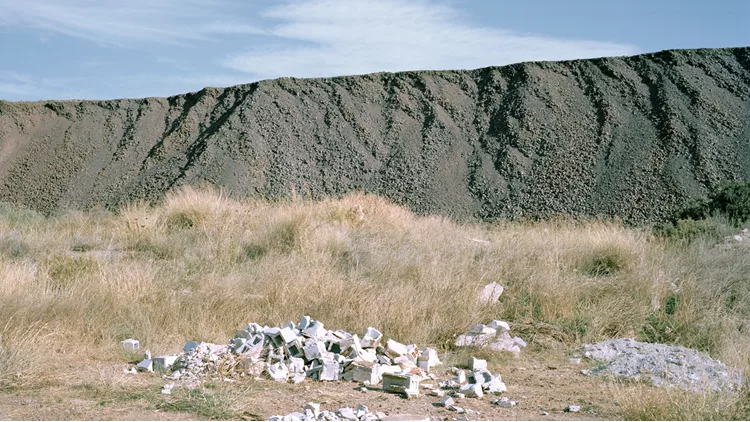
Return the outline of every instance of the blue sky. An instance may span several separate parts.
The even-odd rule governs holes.
[[[284,76],[312,77],[423,69],[467,69],[533,60],[554,60],[635,54],[675,48],[750,46],[750,0],[699,1],[695,0],[571,0],[563,1],[547,0],[306,0],[288,1],[248,0],[0,0],[0,100],[99,99],[172,95],[201,89],[205,86],[225,86]]]

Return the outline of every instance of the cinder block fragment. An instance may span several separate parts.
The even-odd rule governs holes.
[[[188,353],[189,353],[198,347],[202,344],[202,342],[196,341],[187,341],[183,347],[183,352]]]
[[[298,339],[298,336],[294,329],[287,327],[283,327],[279,332],[280,335],[284,344],[287,344]]]
[[[154,371],[166,371],[171,370],[172,365],[175,363],[178,357],[177,355],[166,355],[164,356],[158,356],[153,359],[153,365]]]
[[[140,349],[140,344],[139,340],[133,339],[127,339],[125,340],[120,342],[122,347],[126,352],[131,352],[129,353],[135,352]]]
[[[488,327],[492,328],[501,333],[506,332],[510,330],[509,324],[507,322],[499,320],[494,320],[487,324]]]
[[[403,393],[407,390],[419,390],[419,379],[411,374],[395,374],[385,373],[382,375],[383,385],[383,390],[387,392],[399,393]]]
[[[140,372],[153,372],[153,360],[151,359],[144,359],[144,360],[137,364],[136,369]]]
[[[369,382],[370,385],[375,385],[380,383],[381,379],[380,370],[379,365],[375,364],[370,366],[362,365],[354,365],[354,368],[352,378],[354,381],[361,382]]]
[[[454,405],[455,403],[454,399],[452,397],[448,396],[446,396],[441,399],[439,403],[442,407],[448,408]]]
[[[310,326],[303,330],[302,329],[302,334],[307,337],[317,339],[321,339],[326,335],[327,331],[322,323],[318,321],[313,321]]]
[[[487,361],[482,359],[478,359],[474,357],[471,357],[469,363],[469,367],[473,372],[485,370],[487,369]]]
[[[325,346],[322,342],[318,341],[311,341],[306,344],[303,349],[306,360],[310,361],[312,360],[321,358],[323,353],[325,350]]]
[[[365,348],[376,348],[380,343],[382,339],[382,333],[378,330],[372,327],[368,327],[363,336],[361,340],[361,346]]]
[[[322,359],[322,369],[319,374],[319,381],[334,381],[340,379],[340,365],[338,361],[334,359]]]
[[[408,351],[405,345],[396,341],[392,339],[389,339],[386,344],[386,353],[390,357],[394,359],[400,356],[407,355]]]
[[[479,398],[483,397],[483,392],[481,384],[465,384],[460,387],[459,391],[467,397],[470,398]]]
[[[312,320],[310,316],[303,316],[298,326],[297,327],[298,330],[303,330],[307,329],[310,325]]]

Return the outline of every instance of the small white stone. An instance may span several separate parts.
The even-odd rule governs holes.
[[[579,405],[569,405],[565,410],[568,412],[576,413],[581,411],[581,406]]]
[[[502,285],[493,282],[486,285],[483,289],[479,296],[479,301],[485,303],[491,304],[497,302],[502,294],[504,289]]]

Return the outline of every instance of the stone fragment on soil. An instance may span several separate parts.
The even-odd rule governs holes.
[[[483,303],[491,304],[497,302],[502,294],[504,289],[502,285],[493,282],[486,285],[483,289],[479,296],[479,301]]]

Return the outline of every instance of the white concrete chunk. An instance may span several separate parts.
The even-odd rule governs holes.
[[[386,352],[390,357],[395,359],[397,357],[405,355],[409,352],[408,351],[405,345],[396,341],[392,339],[389,339],[386,344]]]
[[[479,301],[483,303],[491,304],[497,302],[502,294],[504,289],[502,285],[493,282],[486,285],[481,292],[479,296]]]
[[[474,357],[471,357],[469,363],[469,367],[473,372],[485,370],[487,369],[487,361],[482,359],[478,359]]]
[[[492,328],[501,333],[510,331],[510,327],[508,323],[504,321],[498,320],[494,320],[487,324],[488,327]]]
[[[140,349],[140,344],[139,340],[133,339],[127,339],[125,340],[120,342],[122,347],[126,352],[130,352],[131,353],[135,352]]]
[[[172,366],[176,361],[178,357],[177,355],[166,355],[164,356],[158,356],[153,359],[153,365],[154,371],[166,371],[170,370]]]

